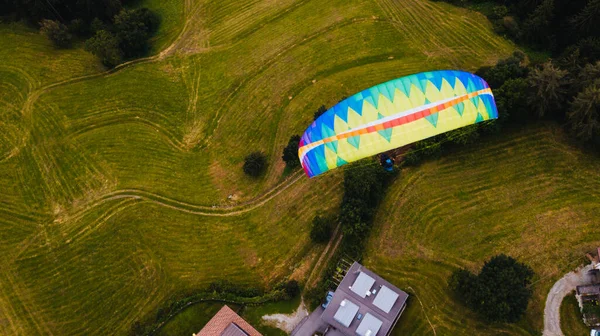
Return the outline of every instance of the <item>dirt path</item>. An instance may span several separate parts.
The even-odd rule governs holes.
[[[548,294],[544,311],[544,325],[543,336],[564,336],[560,327],[560,306],[564,298],[579,285],[586,284],[591,282],[587,272],[593,268],[591,264],[572,272],[568,273],[562,278],[555,283]]]
[[[341,231],[341,226],[339,223],[333,232],[332,237],[319,258],[313,267],[311,272],[307,279],[305,288],[313,287],[320,277],[321,274],[325,268],[324,266],[330,261],[338,247],[342,239],[343,235]],[[301,301],[300,305],[294,313],[290,314],[280,314],[266,315],[261,318],[266,321],[289,334],[303,321],[303,319],[309,316],[309,312],[306,307],[303,301]]]
[[[266,321],[270,324],[278,328],[283,330],[287,333],[290,334],[295,327],[309,314],[305,306],[302,300],[298,308],[294,313],[290,314],[280,314],[266,315],[261,318]]]
[[[115,191],[104,195],[81,211],[73,216],[78,217],[84,214],[91,209],[106,203],[110,201],[126,199],[140,200],[153,203],[161,206],[196,215],[206,216],[223,217],[236,216],[251,211],[260,207],[273,199],[279,195],[304,177],[303,171],[298,171],[256,198],[246,202],[233,205],[217,205],[211,206],[188,203],[150,192],[136,189],[124,189]]]
[[[327,264],[332,257],[340,243],[342,239],[343,235],[341,232],[341,224],[338,224],[333,233],[331,239],[323,251],[321,255],[316,263],[313,267],[312,271],[307,279],[305,288],[310,288],[314,286],[318,280],[321,274],[324,269],[323,264]]]

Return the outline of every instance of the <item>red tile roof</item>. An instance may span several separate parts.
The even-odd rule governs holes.
[[[242,330],[250,336],[262,336],[259,332],[238,315],[230,308],[225,304],[220,310],[204,327],[196,336],[220,336],[232,323]]]

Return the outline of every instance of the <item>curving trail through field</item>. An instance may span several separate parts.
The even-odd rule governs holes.
[[[409,305],[405,314],[411,317],[400,321],[405,327],[404,332],[411,334],[428,334],[433,327],[438,334],[469,335],[473,334],[490,335],[500,334],[533,335],[542,330],[549,321],[555,321],[562,297],[568,286],[561,282],[551,289],[555,282],[577,261],[581,260],[581,254],[597,244],[598,231],[595,227],[600,196],[598,174],[599,160],[569,145],[563,131],[556,125],[540,125],[517,131],[505,132],[502,137],[483,139],[481,143],[447,154],[442,159],[424,163],[417,169],[406,169],[397,183],[390,187],[376,217],[374,231],[367,250],[366,264],[375,268],[398,285],[414,288],[422,305]],[[533,294],[524,318],[517,324],[484,325],[467,309],[458,303],[449,289],[448,282],[453,271],[460,268],[478,271],[483,263],[491,257],[501,253],[512,256],[532,267],[536,275],[532,286]],[[541,318],[545,312],[548,318],[544,323]]]
[[[212,281],[226,279],[243,285],[268,287],[290,274],[315,252],[309,240],[310,223],[315,212],[335,212],[341,197],[341,170],[318,179],[304,180],[302,171],[287,172],[279,156],[290,135],[301,132],[312,120],[312,112],[321,104],[332,105],[342,97],[372,84],[410,73],[438,67],[477,68],[511,52],[512,46],[493,34],[482,18],[466,11],[421,0],[334,0],[327,2],[311,0],[183,0],[180,7],[171,1],[157,4],[171,16],[185,18],[177,30],[170,29],[163,49],[152,56],[127,62],[105,72],[89,66],[91,56],[80,50],[59,51],[54,64],[34,56],[51,52],[34,43],[23,59],[32,61],[30,69],[1,65],[0,102],[15,123],[0,124],[0,182],[6,192],[0,203],[0,252],[7,257],[0,261],[0,334],[96,334],[106,330],[125,335],[133,323],[155,315],[157,307],[185,291],[206,287]],[[248,150],[261,150],[268,158],[268,168],[263,178],[251,180],[242,173],[241,165]],[[312,283],[340,243],[340,229],[318,259],[315,269],[306,276]],[[31,32],[21,32],[10,45],[24,45],[18,38],[31,38]],[[457,37],[447,31],[454,29],[464,32]]]
[[[298,171],[291,175],[283,181],[257,197],[242,203],[230,205],[214,205],[210,206],[188,203],[170,198],[154,193],[142,190],[130,189],[117,190],[103,195],[95,202],[89,205],[91,208],[99,206],[107,202],[120,199],[135,199],[153,203],[161,206],[196,215],[220,217],[235,216],[254,210],[275,198],[291,186],[303,178],[305,178],[303,171]]]

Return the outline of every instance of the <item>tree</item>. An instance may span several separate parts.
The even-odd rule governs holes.
[[[147,52],[149,45],[148,41],[151,36],[156,30],[159,24],[159,17],[147,8],[138,8],[140,9],[130,10],[125,9],[115,16],[114,21],[116,33],[119,42],[119,46],[121,50],[126,57],[134,57],[142,55]]]
[[[314,114],[314,120],[316,120],[323,114],[327,111],[327,108],[323,105],[321,105]]]
[[[515,51],[511,57],[498,61],[496,65],[492,67],[484,67],[478,70],[476,74],[485,79],[492,89],[496,89],[502,86],[504,82],[510,79],[527,77],[527,68],[521,65],[525,57],[523,53],[519,51]]]
[[[568,112],[567,113],[568,122],[573,132],[577,138],[583,141],[588,141],[600,136],[600,80],[596,80],[596,82],[590,85],[577,95],[573,102],[571,104]]]
[[[360,241],[369,228],[372,217],[375,209],[383,195],[385,183],[391,175],[387,173],[378,165],[365,163],[365,161],[355,163],[347,167],[344,171],[344,193],[339,220],[346,239],[359,238],[355,241]]]
[[[519,121],[526,119],[529,115],[528,102],[530,87],[526,79],[522,78],[508,79],[499,89],[494,92],[495,99],[499,114],[498,118],[501,124],[508,120]]]
[[[495,322],[509,322],[513,323],[519,320],[525,312],[533,291],[529,288],[534,274],[530,267],[504,254],[501,254],[493,257],[485,263],[478,276],[466,270],[459,270],[453,273],[449,280],[449,286],[463,303],[483,317],[486,321]]]
[[[129,333],[133,336],[141,336],[145,334],[145,329],[141,322],[137,321],[132,325],[131,329],[131,333]]]
[[[111,33],[105,30],[101,30],[96,32],[95,36],[87,40],[85,44],[85,49],[100,58],[103,64],[112,68],[122,62],[122,55],[118,45],[118,39]]]
[[[290,137],[290,138],[286,147],[284,148],[282,158],[285,163],[287,167],[292,168],[292,169],[298,167],[300,163],[298,155],[298,150],[300,139],[301,139],[299,135],[294,135]]]
[[[577,91],[577,93],[583,90],[588,87],[595,82],[600,78],[600,61],[593,64],[586,64],[580,71],[575,82],[572,84]]]
[[[528,81],[533,91],[529,101],[531,107],[538,117],[542,117],[555,112],[560,111],[566,99],[567,87],[568,83],[567,79],[568,71],[557,68],[550,61],[543,64],[541,69],[537,68],[529,73]]]
[[[385,171],[380,166],[359,161],[359,162],[351,166],[344,170],[344,200],[355,199],[363,200],[370,206],[376,205],[382,197]]]
[[[552,45],[554,37],[553,38],[551,27],[554,16],[555,7],[554,4],[554,0],[544,0],[533,12],[525,22],[523,26],[523,30],[524,36],[529,42],[547,47],[553,47]]]
[[[369,221],[373,215],[374,209],[369,206],[365,200],[354,198],[352,199],[344,200],[342,204],[339,218],[345,238],[352,236],[357,237],[363,236],[369,230]]]
[[[448,282],[450,287],[455,293],[460,300],[465,304],[469,306],[473,304],[473,290],[477,285],[477,276],[471,272],[467,270],[463,269],[459,269],[452,274]]]
[[[570,20],[570,23],[581,33],[585,34],[590,32],[597,28],[600,23],[600,0],[590,0],[586,5],[584,9]]]
[[[71,44],[72,36],[69,32],[68,27],[58,21],[43,19],[40,24],[41,25],[40,32],[47,36],[56,48],[68,48]]]
[[[332,220],[330,218],[326,218],[318,215],[313,218],[311,231],[310,232],[310,237],[313,242],[318,243],[323,243],[327,242],[331,238],[333,230]]]
[[[445,135],[441,135],[419,141],[414,144],[412,149],[405,155],[404,159],[407,165],[417,165],[423,160],[427,158],[437,158],[441,155],[442,151],[442,139]]]
[[[261,175],[264,171],[266,167],[267,162],[266,161],[266,156],[261,152],[257,151],[250,154],[246,157],[243,167],[243,171],[248,175],[253,177],[257,177]]]

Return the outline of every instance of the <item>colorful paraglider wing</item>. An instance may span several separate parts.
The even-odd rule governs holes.
[[[497,118],[497,110],[491,90],[484,80],[473,74],[460,71],[435,71],[416,74],[390,81],[365,90],[342,101],[327,111],[314,122],[304,133],[299,144],[299,157],[307,176],[312,177],[350,162],[396,148],[455,129],[483,121]]]

